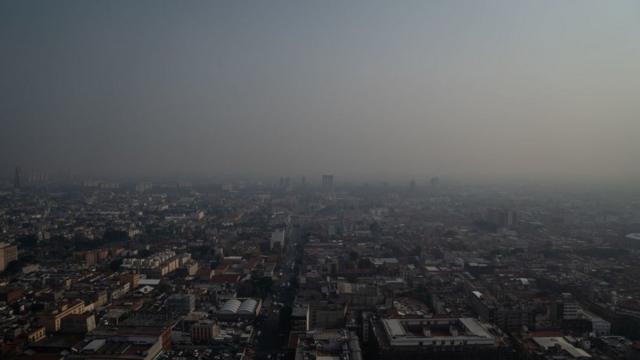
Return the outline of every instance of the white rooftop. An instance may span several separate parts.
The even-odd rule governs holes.
[[[533,339],[537,344],[545,349],[554,348],[552,347],[558,346],[567,353],[574,358],[591,358],[591,356],[585,351],[572,345],[563,337],[534,337]]]

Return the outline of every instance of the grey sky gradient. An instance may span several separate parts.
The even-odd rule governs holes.
[[[425,174],[489,177],[529,176],[544,177],[629,178],[640,176],[640,1],[474,1],[121,1],[0,1],[0,170],[8,175],[16,164],[28,169],[120,176],[239,173],[270,175],[335,173],[349,175],[382,174],[386,176]]]

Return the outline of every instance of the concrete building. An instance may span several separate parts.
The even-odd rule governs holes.
[[[580,310],[580,306],[579,304],[570,293],[562,293],[562,320],[573,320],[578,319],[578,315]]]
[[[327,331],[311,332],[299,338],[296,348],[295,360],[319,359],[344,360],[362,360],[363,357],[359,342],[358,336],[353,332],[343,329]]]
[[[171,250],[156,253],[146,258],[141,259],[135,258],[125,258],[121,266],[126,269],[134,270],[151,278],[161,278],[175,271],[186,263],[191,259],[191,255],[187,253],[183,254],[177,254]]]
[[[207,342],[220,334],[220,329],[216,322],[212,320],[200,320],[191,327],[191,333],[192,341],[197,344],[200,343],[207,343]]]
[[[271,235],[270,242],[270,250],[272,250],[276,249],[280,250],[284,249],[285,246],[286,234],[285,228],[281,227],[274,230]]]
[[[348,307],[343,304],[338,304],[323,302],[318,302],[307,305],[307,313],[306,330],[309,331],[316,329],[338,329],[344,327],[345,323],[345,319]]]
[[[172,344],[171,339],[171,333],[176,321],[172,315],[153,312],[137,312],[137,313],[123,320],[118,322],[117,326],[99,326],[86,338],[91,339],[106,339],[117,342],[134,342],[151,346],[155,349],[156,344],[159,344],[160,349],[158,351],[171,349]]]
[[[334,176],[332,175],[323,175],[322,178],[322,187],[323,191],[328,192],[332,192],[334,189]]]
[[[11,262],[18,259],[18,253],[17,246],[6,243],[0,243],[0,271],[4,271]]]
[[[65,333],[74,334],[85,334],[95,329],[96,325],[95,316],[92,314],[84,313],[82,314],[73,314],[66,317],[62,319],[61,324],[61,332]]]
[[[150,343],[133,340],[115,340],[104,338],[92,339],[85,343],[83,347],[67,356],[66,359],[73,360],[116,360],[120,359],[127,360],[151,360],[156,358],[162,351],[162,345],[160,341]]]
[[[518,221],[518,217],[516,212],[508,209],[503,209],[491,208],[486,210],[486,214],[485,218],[487,221],[496,225],[499,227],[511,227],[516,225]]]
[[[380,359],[421,359],[425,358],[434,359],[464,359],[468,358],[481,359],[493,359],[499,355],[499,341],[495,334],[496,329],[487,324],[473,318],[439,318],[417,319],[390,319],[381,319],[373,328],[378,345]]]
[[[195,310],[195,296],[192,294],[173,294],[167,298],[167,310],[171,313],[182,315],[186,315],[190,313]]]
[[[31,343],[35,343],[45,338],[46,336],[46,330],[44,326],[39,326],[34,328],[27,332],[27,342],[31,344]]]
[[[582,349],[576,347],[571,344],[563,337],[556,336],[558,337],[533,337],[532,340],[537,345],[539,350],[544,353],[544,358],[549,359],[586,359],[591,358],[591,355]]]
[[[40,316],[40,323],[45,327],[47,332],[51,333],[59,331],[61,328],[62,320],[68,316],[72,315],[83,314],[85,309],[84,308],[84,301],[78,301],[72,304],[63,304],[60,308],[53,311],[45,313]]]
[[[120,276],[120,279],[122,283],[128,283],[130,284],[130,288],[131,290],[135,289],[139,286],[140,278],[140,274],[136,273],[125,273]]]
[[[611,324],[610,322],[590,313],[585,313],[591,321],[592,327],[592,331],[595,336],[607,336],[611,334]]]

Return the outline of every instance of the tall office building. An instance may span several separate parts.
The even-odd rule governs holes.
[[[21,186],[21,171],[20,167],[16,167],[15,169],[14,180],[14,188],[19,189]]]
[[[431,186],[433,189],[437,188],[440,182],[440,179],[437,177],[432,177],[429,181]]]
[[[500,227],[512,227],[517,225],[518,219],[517,212],[511,210],[499,208],[489,208],[486,212],[486,220]]]
[[[573,320],[578,319],[578,315],[581,309],[580,305],[575,299],[571,293],[562,293],[562,319],[567,320]]]
[[[333,191],[334,185],[333,180],[334,182],[334,178],[333,175],[323,175],[322,178],[322,189],[325,191],[329,191],[327,192]]]

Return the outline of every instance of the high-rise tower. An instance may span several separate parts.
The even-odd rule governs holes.
[[[333,175],[323,175],[322,178],[322,189],[325,191],[329,192],[333,191],[334,185],[333,183],[334,179]]]
[[[20,189],[21,185],[21,171],[20,167],[16,167],[15,169],[14,180],[14,188],[19,189]]]

